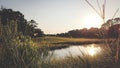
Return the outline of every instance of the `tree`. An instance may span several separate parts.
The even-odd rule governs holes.
[[[84,29],[81,29],[77,30],[79,29],[73,30],[71,30],[65,33],[57,34],[57,36],[66,37],[80,38],[98,38],[99,29],[97,28],[90,28],[89,30],[86,28],[82,28]]]
[[[110,27],[109,26],[109,30],[108,33],[109,37],[116,38],[118,38],[120,33],[120,24],[115,24],[117,25],[114,25]]]
[[[28,21],[24,18],[24,16],[21,12],[17,11],[13,11],[12,9],[1,8],[3,9],[0,9],[1,23],[3,26],[4,26],[11,23],[10,21],[16,21],[17,25],[17,28],[18,32],[22,33],[24,35],[28,35],[32,37],[34,34],[35,29],[37,26],[37,25],[36,21],[32,20]]]
[[[40,37],[44,36],[44,34],[42,30],[38,28],[36,30],[35,28],[34,36],[36,37]]]
[[[99,29],[97,28],[91,28],[88,30],[88,33],[87,37],[92,38],[98,38]]]
[[[18,11],[14,11],[11,9],[6,9],[4,8],[0,10],[1,22],[3,25],[7,25],[9,21],[10,22],[12,20],[17,21],[17,23],[18,29],[17,27],[18,31],[19,31],[23,33],[24,35],[25,31],[25,27],[27,26],[27,20],[25,19],[23,14]]]
[[[79,38],[80,36],[80,31],[78,30],[72,30],[68,32],[68,35],[71,37]]]
[[[37,25],[36,21],[32,20],[28,21],[28,26],[27,30],[29,35],[32,37],[34,36],[35,29],[37,26]]]

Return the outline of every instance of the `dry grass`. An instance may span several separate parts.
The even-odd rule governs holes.
[[[35,41],[36,39],[39,43],[41,40],[41,42],[45,41],[43,42],[54,43],[67,42],[86,42],[90,41],[91,42],[100,41],[102,39],[90,38],[70,38],[60,37],[46,36],[42,38],[36,38]]]
[[[69,46],[74,45],[78,45],[89,44],[96,43],[100,43],[104,40],[103,39],[93,38],[70,38],[60,37],[50,36],[47,36],[43,37],[36,38],[32,39],[35,40],[33,41],[37,43],[37,45],[44,46],[42,45],[48,46],[54,48],[60,48]]]

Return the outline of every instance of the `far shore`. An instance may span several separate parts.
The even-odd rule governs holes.
[[[70,46],[71,46],[75,45],[73,46],[80,45],[84,46],[82,45],[93,44],[100,44],[105,43],[105,39],[91,38],[68,38],[60,37],[46,36],[47,37],[39,38],[35,38],[34,40],[37,44],[38,42],[38,46],[40,44],[44,44],[44,45],[49,47],[51,51],[52,50],[59,49],[66,48]]]

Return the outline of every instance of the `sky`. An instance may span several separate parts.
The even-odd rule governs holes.
[[[43,30],[45,34],[54,34],[59,33],[66,32],[70,30],[77,29],[87,28],[94,27],[100,28],[101,24],[103,24],[102,20],[99,16],[85,1],[86,0],[0,0],[0,5],[1,5],[6,8],[10,8],[14,10],[15,11],[19,11],[24,14],[25,17],[28,21],[32,19],[36,21],[38,23],[38,27]],[[120,9],[120,0],[106,0],[106,16],[105,20],[107,21],[107,20],[112,18],[115,12],[119,7]],[[97,0],[87,0],[98,10]],[[115,17],[120,17],[120,12],[119,10]],[[100,4],[102,5],[104,0],[99,0]]]

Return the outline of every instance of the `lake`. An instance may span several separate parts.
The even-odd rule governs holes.
[[[58,49],[54,50],[49,52],[52,59],[53,58],[58,59],[67,57],[71,57],[72,55],[72,57],[79,56],[90,55],[91,56],[103,54],[107,51],[107,53],[110,52],[108,48],[105,44],[89,44],[85,45],[72,45],[66,48]]]

